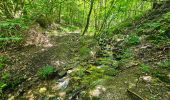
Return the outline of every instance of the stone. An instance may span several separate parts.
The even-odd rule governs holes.
[[[61,97],[65,97],[66,93],[67,92],[60,92],[59,95]]]
[[[66,77],[62,77],[64,78],[58,80],[60,81],[56,83],[58,83],[58,89],[63,89],[67,88],[68,84],[69,84],[70,78]]]
[[[101,93],[105,92],[106,90],[104,86],[98,85],[100,86],[96,86],[96,88],[94,90],[90,91],[90,95],[94,97],[99,97]]]
[[[44,87],[39,89],[39,93],[44,93],[48,90]]]
[[[142,76],[141,78],[144,82],[149,83],[151,83],[152,79],[152,77],[150,76]]]
[[[61,77],[62,77],[66,75],[67,73],[67,71],[63,71],[65,70],[61,71],[57,74]]]

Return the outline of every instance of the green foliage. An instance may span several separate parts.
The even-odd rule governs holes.
[[[147,28],[151,28],[154,29],[160,27],[161,25],[161,23],[157,22],[148,22],[150,23],[145,23],[145,25],[143,25]]]
[[[3,73],[1,79],[4,80],[8,80],[10,78],[11,74],[9,73]]]
[[[125,40],[125,43],[130,46],[133,45],[139,44],[140,42],[140,37],[138,35],[134,34],[130,34]]]
[[[11,45],[11,46],[17,43],[19,43],[23,40],[22,39],[24,36],[23,32],[27,27],[24,22],[22,18],[18,18],[20,19],[9,19],[2,21],[0,21],[0,32],[3,34],[0,34],[0,47],[1,49],[7,46],[8,44],[8,46]]]
[[[100,66],[89,65],[85,66],[78,66],[77,70],[75,72],[71,73],[71,75],[73,78],[72,82],[73,81],[74,81],[73,83],[74,85],[78,83],[81,83],[79,84],[78,85],[78,86],[87,85],[88,85],[89,89],[90,88],[93,86],[93,87],[99,82],[101,82],[98,80],[104,79],[111,76],[115,76],[116,75],[118,71],[116,69],[106,65]]]
[[[5,65],[5,64],[8,59],[8,58],[4,56],[0,56],[0,69],[2,69]]]
[[[79,29],[79,27],[71,25],[64,25],[63,30],[67,32],[74,31]]]
[[[170,83],[170,79],[167,73],[161,71],[157,71],[152,74],[157,77],[162,81],[165,82]]]
[[[40,69],[39,70],[37,73],[37,75],[43,78],[46,78],[47,77],[55,71],[55,68],[49,65],[46,65],[44,66]]]
[[[117,68],[119,63],[118,61],[111,59],[113,58],[106,57],[104,58],[98,58],[96,61],[97,66],[98,65],[102,65],[109,66],[113,68]]]
[[[108,67],[110,66],[106,66],[102,68],[104,71],[104,75],[113,76],[115,76],[118,72],[119,71],[114,68]]]
[[[89,73],[90,74],[84,74],[84,75],[81,80],[82,84],[91,85],[92,85],[93,82],[98,80],[103,77],[104,70],[103,69],[99,69],[95,66],[91,65],[87,66],[90,67],[85,71]]]
[[[86,56],[90,53],[90,49],[84,46],[85,47],[80,48],[80,55],[82,56]]]
[[[170,21],[170,12],[169,12],[163,15],[164,20],[165,19],[169,21]]]
[[[122,53],[121,58],[126,59],[128,59],[133,58],[134,54],[133,54],[131,49],[126,49],[122,51],[123,55]]]
[[[170,60],[169,59],[167,60],[162,61],[159,65],[160,67],[165,68],[170,70]]]
[[[150,73],[151,69],[151,67],[145,64],[140,64],[140,68],[142,72],[146,73]]]
[[[153,95],[152,97],[151,95],[151,100],[158,100],[157,97],[157,95]]]
[[[7,86],[7,84],[0,81],[0,93],[1,93],[3,89]]]
[[[2,92],[4,88],[6,88],[8,85],[10,81],[10,78],[11,74],[7,72],[5,72],[1,74],[0,83],[0,92]]]

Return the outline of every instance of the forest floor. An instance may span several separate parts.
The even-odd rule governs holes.
[[[162,18],[149,21],[137,27],[132,30],[127,27],[122,27],[121,31],[117,30],[115,34],[100,37],[102,38],[99,44],[93,37],[87,36],[81,37],[79,31],[69,32],[60,32],[56,29],[51,29],[47,30],[46,39],[40,39],[41,43],[34,45],[28,45],[2,54],[9,57],[8,65],[1,72],[4,80],[11,84],[9,84],[3,89],[6,89],[1,97],[5,100],[7,99],[12,100],[65,100],[89,100],[93,99],[110,100],[170,100],[170,75],[169,71],[170,61],[170,34],[159,33],[168,25],[169,22]],[[48,65],[53,66],[55,70],[47,77],[41,77],[37,74],[43,66],[47,66]],[[131,34],[124,34],[129,33]]]

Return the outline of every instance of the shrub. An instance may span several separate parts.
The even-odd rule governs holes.
[[[4,56],[0,56],[0,69],[2,69],[5,65],[6,62],[8,58]]]
[[[8,85],[5,83],[0,81],[0,93],[2,93],[2,90]]]
[[[37,75],[43,78],[46,78],[47,77],[55,71],[55,68],[49,65],[45,65],[47,66],[44,66],[40,69],[39,70],[37,74],[39,74]]]
[[[170,59],[162,61],[159,65],[160,67],[170,69]]]
[[[125,40],[125,43],[130,46],[131,45],[135,45],[140,43],[140,37],[139,36],[135,34],[133,34],[129,35]]]
[[[25,20],[21,18],[19,19],[9,19],[2,21],[0,21],[0,33],[3,33],[1,34],[0,35],[0,49],[3,48],[4,48],[10,45],[11,46],[12,46],[17,43],[21,42],[23,37],[24,36],[23,31],[27,28],[26,25],[23,20]]]
[[[80,47],[80,56],[86,56],[90,53],[90,49],[86,47],[82,47],[81,49]]]
[[[4,80],[8,80],[10,78],[11,74],[6,72],[4,73],[3,73],[1,78]]]
[[[141,68],[142,72],[147,73],[149,73],[151,69],[149,68],[151,67],[145,64],[140,64],[140,70]]]

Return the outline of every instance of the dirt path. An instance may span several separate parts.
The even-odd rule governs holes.
[[[79,34],[75,33],[66,33],[65,35],[61,36],[51,36],[50,43],[51,41],[52,46],[50,47],[35,46],[31,46],[25,47],[19,50],[13,51],[10,53],[9,54],[10,59],[12,59],[12,62],[11,67],[6,69],[9,72],[14,76],[17,78],[19,78],[23,79],[21,83],[17,83],[21,85],[19,85],[13,90],[14,89],[5,91],[8,95],[8,97],[14,97],[12,96],[19,97],[25,93],[29,87],[30,88],[31,88],[41,83],[41,81],[43,85],[43,81],[38,79],[38,77],[36,76],[38,69],[46,65],[50,65],[54,67],[59,70],[65,68],[63,67],[67,67],[68,68],[69,66],[74,67],[70,65],[74,62],[74,58],[78,55],[78,49],[80,45],[79,38],[80,38]]]

